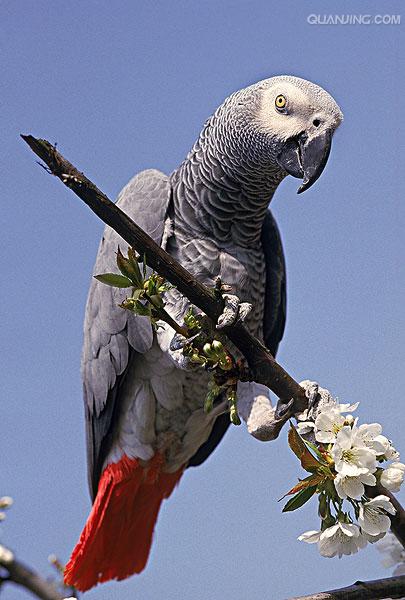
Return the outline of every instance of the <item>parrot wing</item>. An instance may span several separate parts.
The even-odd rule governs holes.
[[[264,341],[266,346],[275,357],[280,342],[283,336],[286,322],[286,273],[285,262],[280,233],[272,213],[268,210],[263,225],[261,238],[266,264],[266,282],[263,333]]]
[[[84,327],[84,341],[82,357],[82,372],[85,407],[89,482],[92,498],[96,496],[98,483],[105,458],[111,444],[112,424],[120,388],[124,380],[129,363],[134,360],[137,353],[143,353],[151,348],[153,339],[152,327],[148,317],[138,316],[117,306],[123,299],[123,290],[111,287],[92,279],[86,309]],[[118,196],[117,205],[158,243],[162,243],[171,190],[168,176],[156,170],[148,170],[140,173],[129,182]],[[106,227],[100,245],[94,269],[94,275],[117,271],[115,258],[119,245],[124,253],[128,245],[112,228]]]

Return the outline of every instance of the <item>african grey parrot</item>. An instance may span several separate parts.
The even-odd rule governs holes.
[[[232,293],[253,306],[245,321],[248,328],[275,354],[284,331],[286,291],[284,258],[279,233],[268,206],[279,183],[289,174],[303,179],[299,192],[311,186],[321,174],[328,159],[332,136],[342,119],[341,111],[331,96],[316,84],[291,76],[278,76],[258,82],[231,95],[206,122],[198,139],[182,164],[169,177],[156,170],[147,170],[134,177],[118,196],[118,205],[157,242],[203,283],[213,286],[217,276],[232,287]],[[175,332],[167,324],[154,333],[148,317],[135,315],[119,307],[124,294],[93,279],[86,308],[82,365],[87,433],[89,480],[94,503],[90,516],[65,571],[65,582],[83,591],[103,581],[125,578],[144,569],[148,557],[154,527],[162,500],[169,496],[186,468],[202,463],[219,443],[229,424],[226,402],[219,401],[210,413],[203,412],[203,404],[207,389],[207,372],[186,362],[182,354],[170,345]],[[263,440],[274,414],[267,389],[257,383],[238,383],[238,409],[253,436]],[[116,249],[127,245],[112,229],[105,227],[93,274],[115,271]],[[172,289],[166,294],[167,310],[181,324],[190,302]]]

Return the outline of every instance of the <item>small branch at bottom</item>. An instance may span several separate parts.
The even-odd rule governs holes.
[[[42,600],[62,600],[71,594],[68,590],[65,595],[61,595],[56,588],[57,584],[49,582],[29,567],[22,563],[16,560],[12,552],[1,545],[0,562],[0,567],[7,573],[0,580],[1,585],[13,583],[24,588]]]
[[[290,600],[380,600],[389,598],[393,600],[405,597],[405,576],[399,576],[382,579],[363,582],[359,581],[350,586],[338,589],[316,593],[311,595],[301,596],[288,599]]]

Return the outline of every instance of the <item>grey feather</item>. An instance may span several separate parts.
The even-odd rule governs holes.
[[[152,327],[147,317],[136,316],[117,306],[125,296],[125,291],[109,287],[92,278],[86,309],[84,328],[84,341],[82,359],[82,373],[86,414],[89,481],[92,495],[96,493],[100,471],[111,442],[112,424],[120,387],[125,377],[126,370],[130,361],[136,361],[137,353],[144,353],[151,347],[153,339]],[[148,170],[139,174],[128,183],[119,195],[117,203],[122,209],[160,245],[162,239],[166,216],[170,200],[170,186],[168,177],[157,170]],[[115,256],[119,245],[124,252],[128,245],[112,228],[106,227],[99,249],[94,269],[94,275],[109,272],[116,272]]]
[[[263,225],[261,239],[266,265],[266,280],[263,325],[263,338],[266,345],[275,357],[284,332],[286,317],[286,276],[285,263],[281,239],[278,228],[272,213],[268,210]],[[224,436],[230,424],[229,416],[225,413],[217,419],[209,437],[189,461],[188,466],[199,466],[210,456]]]
[[[279,184],[287,175],[299,172],[298,137],[303,148],[315,149],[312,154],[315,161],[313,181],[318,177],[325,164],[327,144],[342,118],[341,111],[329,94],[317,86],[294,77],[283,76],[266,80],[232,94],[206,122],[202,132],[183,163],[168,178],[157,171],[147,171],[134,178],[124,189],[119,198],[120,206],[159,243],[167,243],[167,251],[206,285],[212,285],[217,276],[232,286],[232,293],[254,306],[245,323],[252,333],[262,339],[275,355],[285,327],[286,286],[284,258],[279,233],[268,206]],[[116,456],[128,446],[128,452],[141,452],[148,456],[159,448],[166,447],[166,468],[174,470],[185,464],[200,464],[218,444],[229,424],[228,415],[219,416],[215,423],[206,421],[202,412],[206,386],[205,373],[181,371],[181,366],[169,352],[171,331],[167,327],[152,346],[152,328],[145,318],[135,317],[116,307],[123,293],[93,281],[90,292],[86,316],[83,371],[88,428],[89,472],[94,494],[102,465],[112,442],[113,426],[123,429],[125,447],[115,445],[112,453]],[[95,274],[115,270],[114,253],[122,240],[107,227],[98,255]],[[166,294],[167,309],[175,319],[180,320],[190,304],[175,289]],[[292,109],[288,117],[275,109],[274,99],[280,91],[287,94]],[[292,167],[291,147],[298,165]],[[142,418],[147,414],[147,427],[142,428]],[[167,435],[177,438],[168,446]],[[141,447],[144,437],[149,448]]]
[[[283,336],[286,320],[286,272],[284,256],[280,234],[276,223],[272,213],[268,210],[263,225],[261,238],[266,264],[266,280],[264,313],[263,336],[265,344],[275,357],[279,344]]]

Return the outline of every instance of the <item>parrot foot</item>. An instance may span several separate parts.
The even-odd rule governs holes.
[[[227,294],[223,294],[223,298],[225,303],[225,307],[217,322],[216,329],[219,330],[234,324],[238,320],[244,321],[252,309],[252,304],[245,302],[240,302],[239,298],[235,295]]]

